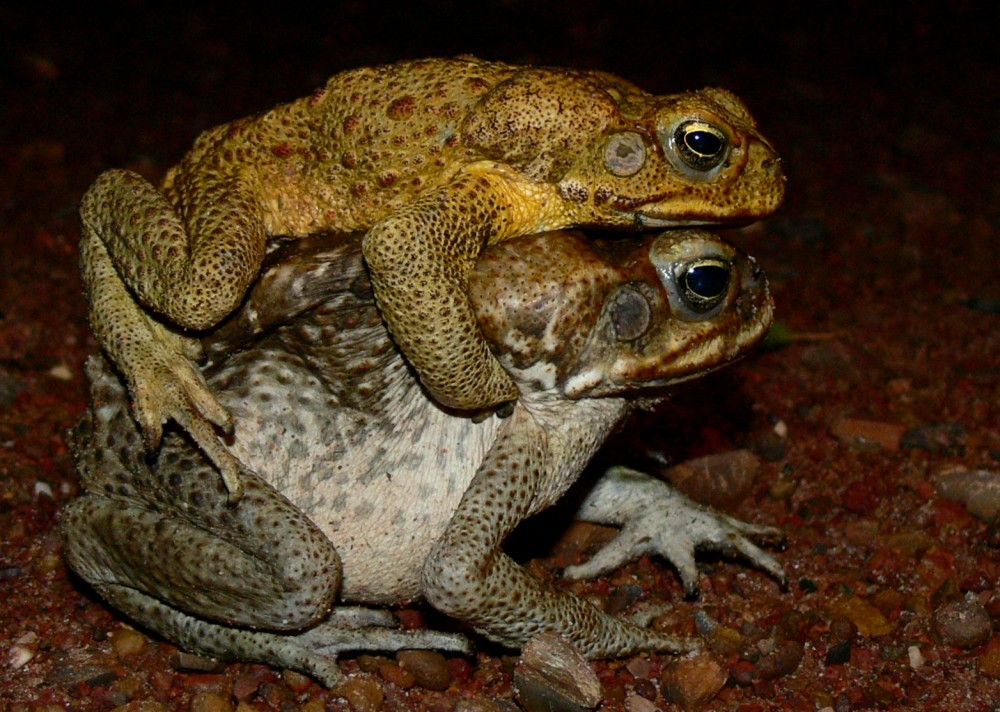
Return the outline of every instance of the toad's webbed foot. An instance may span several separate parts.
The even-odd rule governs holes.
[[[616,466],[608,470],[588,495],[576,515],[582,520],[621,526],[620,534],[586,563],[565,568],[564,575],[573,578],[591,578],[615,569],[645,554],[657,554],[669,560],[678,570],[686,595],[696,597],[698,577],[695,561],[695,549],[710,549],[729,555],[740,554],[755,565],[767,571],[784,585],[787,578],[781,563],[750,540],[774,542],[782,540],[782,533],[774,527],[746,523],[695,502],[663,482],[642,473]]]

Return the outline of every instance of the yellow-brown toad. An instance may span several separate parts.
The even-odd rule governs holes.
[[[94,333],[128,382],[136,417],[149,447],[158,445],[163,422],[173,417],[219,466],[230,492],[238,497],[240,465],[215,434],[212,424],[231,430],[233,422],[191,362],[199,353],[190,332],[209,329],[234,311],[257,276],[271,235],[304,236],[327,230],[367,230],[364,249],[380,308],[393,336],[431,394],[442,406],[478,411],[516,400],[519,391],[491,353],[477,326],[466,291],[468,275],[483,247],[509,238],[574,225],[635,229],[756,220],[772,213],[783,199],[784,180],[777,157],[738,98],[721,89],[657,97],[607,73],[509,65],[462,58],[407,62],[340,73],[313,95],[205,132],[158,189],[136,174],[114,169],[101,174],[82,199],[81,258]]]

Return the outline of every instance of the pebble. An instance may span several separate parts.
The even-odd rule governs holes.
[[[668,469],[663,474],[673,486],[696,501],[709,506],[725,509],[741,502],[750,491],[761,468],[761,459],[750,450],[741,449],[727,452],[714,454],[686,461]]]
[[[657,707],[655,703],[639,695],[632,693],[626,699],[626,709],[630,712],[657,712]]]
[[[901,447],[908,449],[917,449],[939,454],[960,454],[964,451],[967,432],[964,426],[958,423],[945,423],[922,426],[910,429],[905,432],[901,441]]]
[[[10,648],[8,652],[8,664],[11,668],[16,669],[22,667],[33,659],[37,651],[38,637],[36,633],[32,632],[28,632],[19,637]]]
[[[760,433],[753,438],[751,442],[751,449],[767,462],[777,462],[783,459],[787,452],[788,442],[786,437],[775,430],[769,430]],[[778,422],[783,426],[783,421]],[[787,432],[787,427],[783,429]]]
[[[116,655],[119,657],[136,655],[144,650],[146,646],[147,640],[144,635],[132,628],[119,628],[111,632],[111,643]]]
[[[200,692],[193,697],[190,707],[190,712],[233,712],[233,707],[231,701],[227,698],[215,692]]]
[[[901,425],[886,422],[842,417],[835,420],[830,427],[831,434],[839,441],[853,449],[865,452],[874,452],[880,450],[895,451],[899,449],[906,428]]]
[[[602,700],[604,693],[601,683],[587,661],[579,650],[560,635],[553,633],[543,633],[534,637],[526,644],[514,673],[514,686],[518,702],[529,712],[544,712],[555,709],[569,711],[594,709]]]
[[[825,661],[825,665],[841,665],[849,663],[851,659],[851,655],[853,646],[851,641],[845,641],[832,646],[828,649]]]
[[[384,694],[379,684],[374,678],[366,676],[350,676],[335,688],[335,694],[347,700],[353,712],[377,712],[382,705]]]
[[[916,670],[920,668],[924,665],[925,659],[919,647],[920,646],[912,645],[907,648],[908,662],[912,670]]]
[[[381,678],[395,685],[401,689],[409,689],[417,684],[417,679],[411,671],[404,668],[396,661],[386,658],[382,658],[379,663],[376,669]],[[426,690],[426,685],[422,685]]]
[[[794,673],[798,668],[804,656],[804,648],[800,642],[793,640],[782,640],[776,642],[772,650],[759,658],[756,664],[756,673],[759,678],[765,680],[773,680]]]
[[[941,471],[937,478],[937,488],[941,495],[947,499],[962,503],[971,514],[987,521],[992,521],[1000,515],[1000,473],[986,470],[971,470],[961,467],[950,467]]]
[[[984,674],[992,678],[1000,679],[1000,646],[993,646],[977,659],[977,665]]]
[[[483,697],[477,697],[470,699],[465,699],[458,701],[453,712],[502,712],[502,708],[494,701]]]
[[[296,671],[287,669],[282,671],[282,678],[292,691],[298,694],[304,692],[312,683],[312,679],[305,675]]]
[[[430,690],[441,691],[445,690],[451,685],[452,679],[450,668],[447,659],[440,652],[431,650],[407,650],[396,653],[396,660],[403,669],[412,675],[417,685]]]
[[[643,595],[643,591],[642,587],[636,584],[625,584],[616,587],[609,593],[604,605],[605,611],[613,615],[621,613],[628,609]]]
[[[728,676],[721,664],[710,654],[699,654],[692,657],[680,659],[668,664],[661,676],[662,693],[667,699],[676,703],[686,710],[695,710],[704,708],[707,703],[714,699],[726,684]]]
[[[173,655],[171,659],[171,663],[175,670],[187,672],[202,672],[209,673],[220,672],[225,668],[224,663],[218,660],[178,650]]]
[[[834,600],[829,606],[830,615],[845,618],[856,626],[861,635],[868,637],[875,637],[888,634],[895,628],[894,624],[888,620],[878,608],[866,600],[856,595],[844,595]]]
[[[965,649],[975,648],[985,643],[990,638],[992,631],[992,622],[988,613],[983,605],[973,598],[954,601],[945,604],[936,609],[933,615],[933,626],[936,633],[946,644]]]

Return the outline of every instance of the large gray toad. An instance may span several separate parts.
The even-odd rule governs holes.
[[[208,458],[186,437],[172,432],[155,462],[147,460],[122,381],[101,357],[88,362],[92,404],[71,437],[85,493],[66,508],[62,524],[68,562],[102,597],[140,623],[187,648],[214,656],[258,661],[307,672],[330,686],[339,679],[338,652],[429,647],[467,651],[467,639],[447,632],[398,630],[384,607],[421,598],[490,639],[516,648],[541,631],[559,632],[594,658],[646,650],[684,651],[694,644],[611,616],[578,598],[537,581],[505,554],[500,545],[521,521],[559,500],[610,433],[637,403],[662,395],[662,386],[696,377],[743,355],[764,336],[773,311],[765,280],[755,263],[719,238],[697,231],[676,231],[643,240],[600,244],[573,233],[547,233],[490,248],[474,270],[469,291],[484,335],[521,392],[512,416],[475,423],[434,403],[395,347],[378,314],[356,236],[292,242],[279,250],[239,313],[204,343],[211,358],[204,377],[239,423],[232,451],[261,475],[247,478],[245,497],[233,507]],[[590,561],[567,572],[575,576],[594,576],[646,553],[658,553],[675,563],[687,588],[695,583],[695,546],[740,553],[781,579],[781,566],[748,540],[775,534],[771,528],[746,524],[695,505],[649,475],[613,467],[590,489],[577,514],[587,520],[621,526],[621,534]]]

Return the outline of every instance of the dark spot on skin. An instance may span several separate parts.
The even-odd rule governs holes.
[[[589,191],[587,187],[577,182],[569,182],[571,183],[560,184],[559,188],[560,194],[564,200],[577,203],[582,203],[586,202],[589,196]]]
[[[294,148],[286,142],[272,146],[271,149],[272,154],[279,158],[286,158],[290,156],[294,153]]]
[[[415,98],[411,96],[404,96],[392,102],[387,109],[386,113],[389,118],[394,119],[399,119],[407,117],[413,114],[416,104]]]

